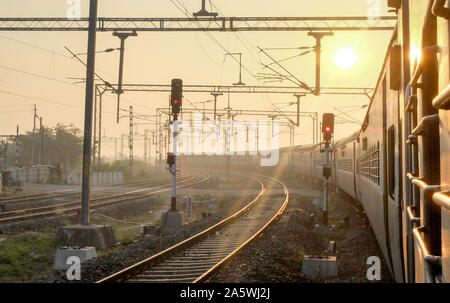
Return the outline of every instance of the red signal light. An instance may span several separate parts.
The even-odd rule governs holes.
[[[331,130],[330,126],[326,126],[325,129],[325,131],[329,133]]]
[[[178,104],[178,100],[174,100],[174,104]]]

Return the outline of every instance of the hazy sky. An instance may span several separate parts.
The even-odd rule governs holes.
[[[67,77],[85,77],[85,72],[82,65],[67,54],[64,45],[79,53],[86,52],[87,33],[71,32],[0,32],[0,134],[15,134],[16,125],[20,125],[21,133],[32,129],[32,107],[36,104],[46,126],[53,126],[59,122],[66,124],[72,123],[81,128],[83,124],[84,88],[83,84],[71,85]],[[238,64],[228,57],[224,62],[224,52],[204,33],[181,33],[160,32],[156,33],[139,33],[138,37],[129,38],[126,43],[124,83],[168,84],[172,78],[182,78],[186,84],[230,85],[238,80]],[[323,39],[322,85],[330,87],[374,87],[390,38],[391,32],[362,32],[337,32],[334,37]],[[367,0],[245,0],[214,0],[213,2],[225,16],[366,16],[368,8]],[[256,47],[288,47],[313,46],[315,41],[304,32],[245,32],[240,34],[230,33],[212,33],[230,52],[243,52],[243,63],[253,74],[243,71],[243,81],[249,85],[262,84],[252,75],[263,72],[260,62],[269,63],[263,54],[258,53]],[[183,13],[168,0],[99,0],[99,17],[184,17]],[[0,11],[2,17],[65,17],[68,6],[65,0],[1,0]],[[302,99],[302,111],[317,112],[333,112],[333,107],[360,105],[368,103],[368,98],[359,96],[325,96],[318,97],[309,96]],[[125,93],[121,107],[126,108],[132,103],[135,107],[134,111],[143,114],[154,114],[156,107],[167,107],[168,95],[163,93]],[[271,104],[295,101],[294,97],[286,95],[235,95],[231,94],[231,107],[241,109],[271,109]],[[314,53],[285,62],[285,66],[301,80],[314,87],[315,71]],[[104,100],[105,113],[103,123],[108,137],[127,133],[128,121],[125,117],[118,126],[115,122],[116,96],[112,95]],[[119,52],[98,54],[96,69],[99,74],[110,82],[117,82]],[[352,47],[359,58],[356,65],[348,71],[339,70],[333,59],[333,54],[341,47]],[[303,118],[301,127],[296,129],[296,144],[311,143],[311,121]],[[119,40],[110,33],[98,33],[97,50],[113,47],[119,47]],[[337,139],[359,128],[351,123],[336,126]],[[194,103],[211,99],[210,94],[187,94],[187,98]],[[185,4],[190,11],[199,11],[201,0],[178,0]],[[270,53],[278,60],[296,55],[299,51],[278,51]],[[82,16],[87,16],[89,0],[81,0]],[[350,114],[361,121],[366,110],[361,110]],[[219,98],[219,108],[226,107],[227,96]],[[381,1],[383,15],[388,15],[385,1]],[[282,141],[282,145],[288,145],[288,134]],[[40,78],[30,74],[44,76],[51,79]],[[272,85],[291,85],[286,82]],[[143,133],[144,125],[138,130]]]

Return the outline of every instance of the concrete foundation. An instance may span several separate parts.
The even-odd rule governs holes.
[[[332,256],[326,257],[319,257],[305,256],[302,263],[302,269],[301,271],[304,276],[308,278],[317,278],[328,279],[337,277],[337,266],[336,257]]]
[[[67,260],[71,257],[75,257],[78,258],[79,262],[82,263],[90,259],[96,258],[96,251],[95,247],[86,247],[81,249],[73,248],[63,248],[56,251],[53,269],[60,270],[67,269],[73,265],[74,260]]]
[[[184,212],[168,211],[161,214],[161,229],[164,231],[174,231],[180,228],[184,225],[186,221],[185,214]]]
[[[113,246],[117,243],[111,226],[109,225],[75,225],[73,226],[69,226],[63,227],[59,229],[56,238],[56,242],[58,246],[62,247],[66,246],[71,247],[94,247],[97,249],[105,249]]]

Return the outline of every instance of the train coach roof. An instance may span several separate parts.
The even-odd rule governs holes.
[[[353,141],[357,140],[360,134],[360,131],[358,131],[354,133],[335,142],[335,146],[345,145],[346,144]]]
[[[318,148],[319,144],[310,144],[308,145],[296,146],[294,149],[294,151],[301,152],[308,152],[313,151]]]

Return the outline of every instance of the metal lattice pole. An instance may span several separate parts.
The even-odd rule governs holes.
[[[130,176],[133,176],[133,164],[134,156],[133,151],[134,153],[133,146],[134,132],[133,134],[134,126],[134,121],[133,110],[133,106],[130,106],[129,109],[129,155],[129,162]]]

